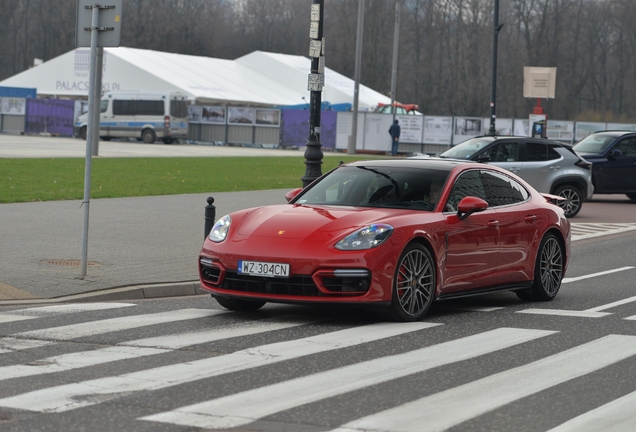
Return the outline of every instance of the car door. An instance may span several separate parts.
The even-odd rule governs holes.
[[[531,280],[533,276],[533,269],[534,259],[527,254],[538,235],[537,233],[542,217],[535,207],[529,204],[530,193],[518,182],[510,177],[498,172],[483,170],[482,175],[486,191],[488,204],[497,212],[497,219],[499,223],[499,252],[496,284],[506,284]]]
[[[488,286],[494,284],[499,252],[499,231],[496,211],[490,208],[482,212],[474,213],[463,219],[457,216],[457,205],[461,199],[467,196],[475,196],[486,200],[485,188],[479,170],[471,170],[461,174],[456,180],[446,202],[445,209],[445,215],[447,227],[446,242],[446,251],[442,285],[444,294]]]
[[[610,148],[607,157],[607,161],[598,167],[603,170],[604,183],[603,190],[618,192],[636,190],[636,137],[628,137],[620,140]],[[619,150],[621,155],[613,155],[614,151]]]
[[[520,177],[529,183],[540,192],[549,193],[552,184],[555,177],[562,168],[563,157],[557,152],[548,143],[537,141],[529,141],[524,144],[523,162],[522,164],[523,168]]]

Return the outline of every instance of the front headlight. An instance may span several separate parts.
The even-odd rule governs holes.
[[[219,219],[215,224],[211,230],[208,237],[211,241],[216,242],[222,242],[227,236],[231,222],[231,218],[228,214]]]
[[[384,242],[390,235],[393,231],[393,227],[385,224],[376,224],[360,229],[341,240],[335,245],[336,249],[343,250],[359,250],[370,249],[378,246]]]

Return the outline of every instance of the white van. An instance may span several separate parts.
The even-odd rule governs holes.
[[[107,140],[113,138],[131,137],[151,144],[158,139],[169,145],[174,139],[187,137],[188,131],[188,102],[186,94],[175,92],[154,93],[148,92],[107,92],[102,98],[100,108],[100,139]],[[85,140],[87,132],[87,112],[78,117],[74,128],[76,136]]]

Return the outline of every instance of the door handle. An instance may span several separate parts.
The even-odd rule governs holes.
[[[561,168],[560,166],[551,166],[550,169],[555,170],[557,170]]]
[[[529,215],[524,218],[524,221],[528,223],[532,223],[536,221],[537,219],[538,218],[534,215]]]
[[[515,173],[521,170],[519,169],[521,168],[514,167],[510,167],[512,168],[507,169],[511,172]]]
[[[492,220],[487,222],[487,226],[490,228],[498,228],[499,224],[500,223],[496,220]]]

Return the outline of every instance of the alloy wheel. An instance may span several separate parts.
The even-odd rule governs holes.
[[[424,314],[432,301],[434,292],[435,278],[434,267],[429,254],[422,248],[415,248],[407,253],[401,260],[396,280],[396,292],[400,307],[406,314],[412,317],[418,317]]]

